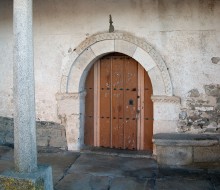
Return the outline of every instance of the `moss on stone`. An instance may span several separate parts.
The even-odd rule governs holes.
[[[0,190],[44,190],[44,185],[43,180],[39,180],[36,182],[34,182],[30,180],[18,179],[11,177],[1,177],[0,180]]]

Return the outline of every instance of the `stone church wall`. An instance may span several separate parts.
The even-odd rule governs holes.
[[[94,34],[101,32],[107,32],[109,27],[109,14],[112,14],[113,24],[116,31],[127,32],[142,39],[150,44],[159,53],[166,64],[170,75],[173,89],[173,94],[181,98],[181,110],[178,123],[176,127],[176,132],[192,133],[219,133],[219,110],[220,102],[219,98],[220,70],[220,0],[129,0],[125,1],[105,0],[77,0],[73,1],[67,0],[58,1],[44,0],[34,1],[34,50],[36,98],[36,116],[39,128],[43,129],[48,128],[62,131],[66,123],[58,116],[56,95],[60,92],[62,61],[83,41]],[[5,119],[0,120],[4,125],[0,124],[1,128],[11,129],[11,118],[13,118],[13,29],[12,0],[0,0],[0,116]]]

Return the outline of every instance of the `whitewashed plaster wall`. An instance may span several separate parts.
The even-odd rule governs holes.
[[[119,0],[73,0],[34,0],[34,40],[36,91],[37,120],[61,122],[57,115],[57,104],[55,94],[60,90],[60,76],[62,61],[64,57],[87,37],[96,33],[108,30],[109,25],[108,21],[110,13],[113,18],[113,24],[116,30],[129,32],[135,36],[143,38],[155,48],[164,60],[169,70],[175,96],[181,97],[183,106],[190,90],[196,88],[200,93],[204,93],[203,85],[212,83],[216,84],[220,84],[220,62],[217,64],[212,64],[211,57],[220,57],[220,0]],[[0,0],[0,116],[11,117],[13,113],[12,76],[13,45],[12,24],[12,0]]]

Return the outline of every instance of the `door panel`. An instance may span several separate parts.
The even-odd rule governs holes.
[[[85,85],[85,87],[87,94],[85,98],[85,103],[86,107],[85,112],[85,121],[84,136],[84,140],[85,144],[90,145],[94,145],[94,67],[92,67],[89,72],[87,78]]]
[[[137,120],[135,119],[127,119],[126,118],[124,127],[125,129],[125,134],[124,138],[125,142],[125,147],[124,147],[125,149],[136,150],[137,148],[137,129],[136,124],[137,126]]]
[[[149,76],[145,71],[144,74],[144,149],[147,150],[152,150],[153,148],[152,138],[153,134],[153,103],[151,99],[152,91],[152,87]]]
[[[114,118],[113,116],[112,121],[112,144],[111,148],[116,148],[123,149],[124,147],[124,142],[123,127],[124,129],[123,119],[118,118]]]
[[[111,75],[112,81],[112,105],[111,109],[112,127],[112,148],[124,148],[124,121],[123,123],[124,117],[124,111],[123,107],[124,107],[123,101],[124,97],[123,89],[124,85],[124,79],[123,81],[124,75],[124,58],[120,56],[112,56],[112,64],[111,62],[112,70],[112,77]]]
[[[110,117],[111,113],[111,59],[107,57],[102,59],[101,58],[100,65],[100,115],[100,126],[100,146],[106,147],[110,147],[111,145],[111,121]]]

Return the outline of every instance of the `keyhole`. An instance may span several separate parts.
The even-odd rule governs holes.
[[[129,101],[129,105],[133,105],[133,100],[131,98]]]

